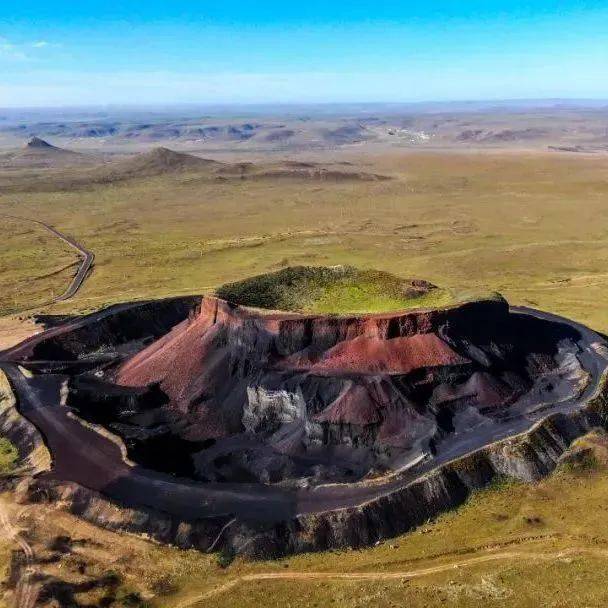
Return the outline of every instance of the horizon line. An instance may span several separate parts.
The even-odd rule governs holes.
[[[94,104],[26,105],[0,106],[0,111],[74,110],[129,109],[202,108],[251,108],[284,107],[379,106],[406,106],[447,105],[502,104],[562,103],[573,104],[608,104],[608,97],[584,97],[552,96],[550,97],[516,97],[506,98],[500,97],[494,98],[432,99],[417,101],[388,101],[384,100],[372,101],[308,101],[304,102],[290,101],[247,102],[239,101],[213,102],[181,102],[121,103],[113,102]]]

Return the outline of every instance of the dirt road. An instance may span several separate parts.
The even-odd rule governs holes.
[[[71,298],[78,292],[91,268],[94,261],[94,253],[88,250],[81,244],[71,237],[59,231],[47,223],[34,219],[6,214],[1,213],[0,216],[16,220],[33,223],[41,226],[55,236],[77,251],[78,254],[81,258],[81,262],[78,270],[67,289],[60,295],[56,297],[51,301],[40,305],[44,306],[61,301],[67,300]]]
[[[31,546],[21,535],[18,529],[11,523],[10,518],[6,511],[4,504],[0,500],[0,527],[3,531],[6,537],[16,543],[23,553],[25,560],[19,580],[14,592],[15,604],[16,608],[32,608],[35,606],[39,589],[37,585],[31,581],[36,571],[34,564],[34,553]]]
[[[189,598],[176,605],[175,608],[192,608],[227,592],[244,583],[266,581],[285,581],[301,583],[312,583],[322,581],[372,581],[408,580],[474,566],[487,563],[514,560],[523,561],[550,562],[585,555],[602,558],[608,558],[608,549],[580,547],[574,547],[558,551],[548,552],[520,551],[511,551],[491,552],[480,555],[458,559],[436,565],[404,571],[377,572],[296,572],[292,571],[266,572],[242,575],[196,597]]]

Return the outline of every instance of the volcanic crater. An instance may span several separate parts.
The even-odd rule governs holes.
[[[328,308],[328,294],[343,310],[345,294],[356,309],[367,299],[380,308],[389,305],[413,306],[434,297],[439,288],[423,281],[404,281],[390,275],[341,267],[318,269],[300,267],[228,285],[217,292],[232,301],[215,296],[204,297],[182,322],[138,351],[105,368],[71,377],[67,402],[81,417],[106,427],[124,439],[130,459],[149,468],[200,481],[276,484],[294,488],[327,483],[350,483],[401,471],[451,448],[471,436],[489,435],[508,420],[521,419],[580,393],[589,379],[579,357],[578,333],[570,327],[509,311],[507,303],[499,297],[433,309],[339,315],[306,313],[306,309]],[[287,303],[305,312],[263,310]]]
[[[575,322],[541,311],[511,307],[501,296],[466,298],[422,280],[405,280],[386,273],[342,267],[291,267],[223,286],[215,294],[122,304],[60,324],[0,354],[0,366],[7,373],[18,397],[20,411],[42,434],[53,457],[51,469],[37,477],[35,495],[68,484],[58,495],[64,503],[71,496],[71,509],[100,524],[117,526],[115,510],[99,507],[100,496],[126,508],[124,529],[144,531],[162,540],[209,550],[220,546],[231,552],[266,557],[300,551],[369,544],[407,530],[447,508],[461,503],[471,491],[504,474],[531,481],[550,471],[573,439],[608,419],[605,379],[608,362],[608,345],[602,336]]]

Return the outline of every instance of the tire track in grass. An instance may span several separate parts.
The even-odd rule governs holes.
[[[542,561],[546,562],[586,555],[594,557],[608,558],[608,549],[581,547],[573,547],[552,552],[513,551],[493,552],[478,556],[455,560],[434,566],[404,571],[386,572],[355,572],[351,573],[329,572],[269,572],[241,575],[217,587],[194,598],[190,598],[176,605],[175,608],[192,608],[204,601],[226,593],[241,584],[250,582],[271,581],[306,582],[329,581],[377,581],[408,580],[487,563],[511,560]]]
[[[39,588],[32,580],[37,572],[34,562],[34,552],[31,546],[21,535],[19,531],[11,522],[5,510],[4,505],[0,501],[0,527],[4,530],[6,537],[14,542],[18,545],[25,557],[25,564],[15,590],[15,606],[18,608],[33,608],[37,600]]]

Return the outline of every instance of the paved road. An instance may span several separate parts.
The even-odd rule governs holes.
[[[42,433],[52,455],[54,469],[45,476],[55,479],[75,482],[105,494],[129,506],[145,506],[188,519],[203,517],[219,517],[236,515],[261,520],[290,517],[295,513],[295,499],[289,494],[271,487],[251,484],[203,484],[182,480],[137,466],[131,466],[125,462],[120,447],[106,436],[83,424],[76,418],[69,415],[70,409],[60,406],[60,387],[64,377],[48,374],[27,378],[16,364],[0,362],[0,368],[6,373],[17,396],[19,409]]]
[[[94,261],[94,253],[88,250],[73,238],[64,234],[45,222],[29,218],[17,216],[1,213],[0,216],[27,222],[34,223],[41,226],[55,236],[77,251],[78,254],[81,258],[81,262],[78,270],[65,292],[49,301],[38,306],[44,306],[69,299],[75,295],[82,285]]]
[[[606,341],[595,332],[579,324],[548,313],[522,308],[513,308],[512,312],[569,324],[579,332],[580,358],[591,379],[581,395],[563,401],[545,410],[486,428],[463,433],[431,460],[419,464],[402,474],[393,476],[379,483],[332,484],[294,491],[254,484],[220,483],[198,483],[165,475],[142,467],[127,464],[118,445],[107,437],[70,416],[68,408],[60,406],[60,387],[63,376],[48,374],[27,378],[16,365],[14,355],[19,352],[19,347],[10,352],[12,361],[6,360],[6,353],[2,354],[0,366],[8,376],[18,399],[19,409],[43,434],[53,457],[53,469],[48,475],[55,479],[71,481],[100,492],[125,505],[150,507],[186,519],[210,517],[264,521],[278,521],[289,519],[298,514],[315,513],[346,507],[359,505],[402,488],[445,463],[468,454],[484,446],[524,432],[551,413],[576,411],[597,391],[601,377],[608,366]]]

